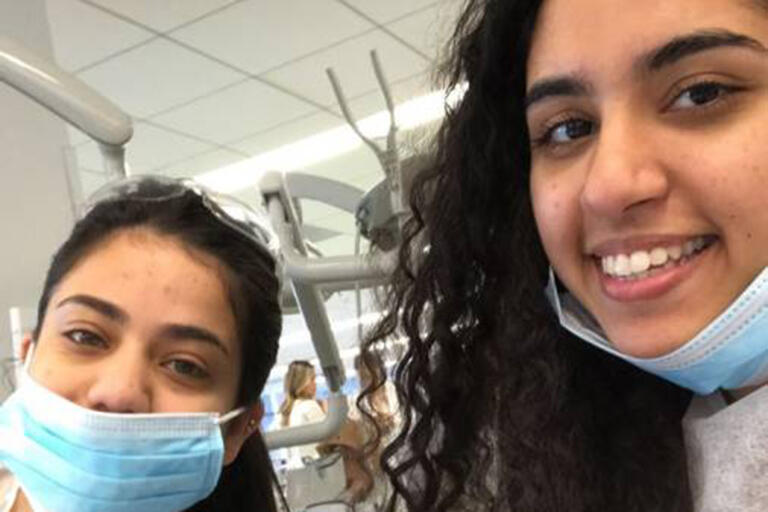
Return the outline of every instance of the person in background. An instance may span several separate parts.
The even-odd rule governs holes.
[[[409,510],[679,512],[768,511],[768,276],[768,2],[761,0],[468,0],[449,45],[450,55],[445,67],[450,88],[464,94],[448,112],[436,139],[435,164],[418,176],[409,199],[413,215],[406,225],[387,312],[365,350],[372,351],[382,339],[405,336],[409,346],[394,375],[405,416],[403,433],[384,451],[382,464]]]
[[[212,193],[186,181],[145,177],[127,179],[102,190],[52,259],[39,303],[37,327],[23,339],[21,358],[25,367],[17,389],[0,407],[0,511],[5,512],[84,512],[275,511],[274,475],[259,426],[262,410],[259,397],[276,357],[282,317],[278,299],[280,280],[273,239],[257,214],[237,201]]]
[[[323,421],[326,413],[316,398],[316,373],[314,367],[310,362],[302,360],[295,360],[290,363],[284,378],[284,389],[285,397],[279,409],[282,427],[295,427]],[[318,457],[316,445],[309,444],[289,448],[289,467],[300,467],[305,458],[314,459]]]

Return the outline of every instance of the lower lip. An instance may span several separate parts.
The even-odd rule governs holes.
[[[652,276],[640,279],[629,280],[612,277],[605,274],[599,269],[601,261],[597,260],[596,270],[600,278],[600,282],[603,292],[610,298],[619,302],[626,302],[655,299],[662,296],[679,285],[690,277],[708,255],[714,249],[715,243],[695,255],[682,264],[675,265]]]

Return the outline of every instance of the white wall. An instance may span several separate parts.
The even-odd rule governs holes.
[[[0,221],[0,323],[0,362],[11,355],[8,310],[11,306],[34,307],[36,303],[50,258],[72,226],[72,217],[63,152],[67,139],[64,123],[50,113],[6,85],[0,83]],[[0,1],[0,34],[18,41],[42,55],[50,58],[52,50],[44,0]],[[0,383],[0,399],[7,392]]]

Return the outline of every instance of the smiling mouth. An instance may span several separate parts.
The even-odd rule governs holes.
[[[681,245],[657,246],[648,251],[641,250],[626,254],[619,254],[600,257],[595,257],[598,266],[604,275],[615,279],[631,281],[650,277],[671,268],[683,265],[697,256],[715,243],[717,237],[710,235],[694,237]]]

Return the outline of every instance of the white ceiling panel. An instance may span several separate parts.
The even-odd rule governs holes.
[[[57,63],[66,70],[73,71],[153,37],[153,33],[125,23],[95,8],[74,0],[46,0],[46,6],[54,52]]]
[[[319,111],[317,113],[309,115],[284,123],[279,126],[264,132],[255,134],[239,141],[228,145],[251,155],[256,155],[282,146],[324,131],[343,125],[344,121],[325,112]]]
[[[152,172],[157,168],[180,161],[189,157],[213,150],[214,146],[154,127],[145,123],[138,122],[134,127],[134,136],[126,147],[126,160],[132,174],[143,174]],[[78,163],[78,167],[93,170],[101,170],[104,164],[96,143],[88,142],[74,148]]]
[[[427,94],[433,90],[430,71],[425,71],[415,75],[390,83],[390,91],[392,95],[394,103],[397,105],[404,103],[411,99]],[[375,90],[355,98],[349,101],[350,108],[358,120],[381,111],[386,110],[386,104],[381,90]]]
[[[222,167],[240,161],[245,157],[242,154],[232,151],[224,149],[215,149],[201,154],[197,154],[166,166],[155,169],[155,172],[165,175],[177,177],[192,177],[198,174]]]
[[[165,0],[161,1],[153,0],[89,0],[158,31],[164,32],[189,22],[227,5],[234,3],[238,0]]]
[[[87,198],[103,186],[109,182],[109,176],[105,173],[86,171],[82,171],[77,174],[80,181],[80,186],[83,194],[82,198]]]
[[[334,105],[336,100],[325,70],[332,66],[348,99],[379,88],[370,59],[370,50],[376,49],[386,77],[391,82],[425,71],[429,64],[425,59],[381,31],[375,31],[353,39],[341,44],[264,75],[268,79],[322,105]]]
[[[335,158],[322,161],[300,170],[302,172],[335,180],[355,186],[365,191],[384,177],[384,172],[377,158],[367,146],[361,144],[355,150],[342,154]]]
[[[437,3],[436,0],[341,0],[358,9],[378,22],[383,24]]]
[[[73,125],[66,123],[65,125],[69,142],[71,146],[75,146],[88,141],[91,140],[89,136]]]
[[[450,36],[455,27],[459,15],[462,2],[455,0],[446,0],[430,8],[422,10],[416,13],[387,25],[388,29],[436,61],[439,57],[439,53]]]
[[[372,28],[368,22],[334,0],[248,0],[172,33],[174,37],[251,73],[258,74]]]
[[[211,92],[224,86],[242,80],[242,75],[167,41],[158,39],[81,73],[80,78],[109,98],[132,115],[138,117],[146,117],[156,112],[167,109]]]
[[[144,123],[136,123],[134,136],[126,150],[126,158],[134,174],[152,172],[157,168],[215,148],[214,146],[173,133],[158,128]]]
[[[313,109],[310,105],[269,86],[254,80],[247,80],[185,106],[154,118],[155,122],[222,144],[241,139],[251,134],[264,131],[292,119],[308,114]]]

